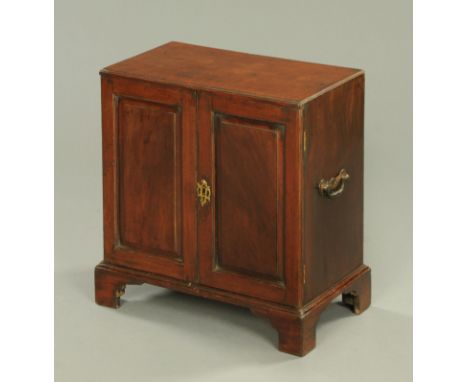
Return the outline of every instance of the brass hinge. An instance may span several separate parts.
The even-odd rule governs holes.
[[[304,128],[303,135],[303,151],[306,152],[307,150],[307,132]]]
[[[306,266],[304,263],[303,268],[303,283],[305,286],[306,280]]]

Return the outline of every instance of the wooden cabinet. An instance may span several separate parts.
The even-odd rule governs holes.
[[[147,283],[247,307],[254,313],[269,319],[279,334],[279,350],[303,356],[315,346],[315,327],[320,314],[336,296],[343,294],[343,302],[359,314],[370,305],[370,269],[363,264],[362,252],[363,226],[363,128],[364,74],[360,70],[265,57],[172,42],[101,70],[102,106],[104,207],[104,259],[95,269],[96,303],[118,308],[125,285]]]

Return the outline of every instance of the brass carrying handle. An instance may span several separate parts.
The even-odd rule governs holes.
[[[318,185],[318,188],[321,195],[330,198],[334,198],[339,196],[344,190],[345,182],[350,176],[345,169],[341,169],[338,175],[329,179],[330,180],[321,179]]]

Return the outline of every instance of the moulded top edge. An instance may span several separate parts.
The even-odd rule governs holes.
[[[242,94],[258,98],[294,104],[302,104],[354,78],[364,74],[363,70],[344,67],[334,66],[237,52],[200,46],[178,42],[170,42],[156,48],[109,66],[101,70],[100,74],[108,74],[147,81],[180,86],[194,89],[219,91]]]

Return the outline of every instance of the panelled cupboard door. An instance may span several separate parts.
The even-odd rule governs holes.
[[[104,197],[104,225],[105,257],[108,262],[180,279],[193,280],[196,249],[196,201],[195,197],[196,177],[196,136],[195,125],[196,95],[190,91],[103,75],[102,83]]]
[[[200,283],[206,285],[272,301],[293,304],[297,302],[300,230],[296,228],[300,219],[300,178],[300,147],[298,129],[297,110],[271,103],[251,100],[232,95],[200,92],[198,114],[198,238]]]

